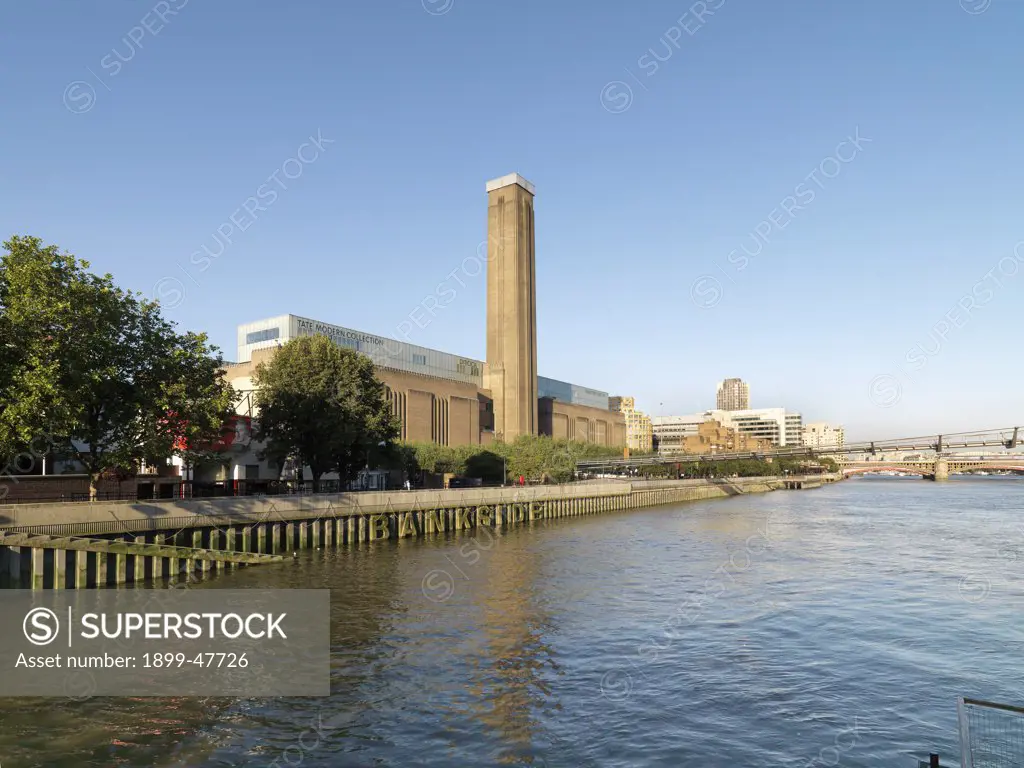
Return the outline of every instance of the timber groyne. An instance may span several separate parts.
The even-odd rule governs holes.
[[[27,588],[84,588],[186,579],[194,574],[274,561],[299,549],[353,545],[360,543],[458,532],[486,526],[499,529],[532,521],[588,515],[792,488],[808,488],[842,479],[838,474],[799,478],[755,478],[642,481],[593,481],[561,485],[421,491],[401,491],[157,501],[0,505],[0,586]]]

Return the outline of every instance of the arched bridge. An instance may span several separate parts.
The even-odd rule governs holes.
[[[945,456],[931,460],[871,462],[845,462],[841,468],[842,473],[847,477],[863,474],[890,471],[919,475],[929,479],[946,479],[949,474],[971,470],[984,470],[1024,472],[1024,457],[1020,460],[1008,460],[1003,456],[968,458],[961,459],[954,456]]]

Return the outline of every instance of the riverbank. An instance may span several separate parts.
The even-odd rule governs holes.
[[[237,567],[238,562],[224,562],[222,553],[278,555],[309,548],[320,548],[470,530],[480,526],[502,528],[532,521],[638,509],[659,505],[768,492],[784,488],[807,488],[842,479],[838,474],[806,477],[690,480],[622,481],[612,480],[561,485],[427,491],[398,491],[305,496],[241,497],[200,500],[9,505],[0,507],[0,531],[18,536],[15,546],[0,546],[0,571],[7,585],[40,588],[81,588],[182,578],[190,573]]]

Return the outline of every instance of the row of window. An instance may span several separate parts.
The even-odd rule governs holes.
[[[280,336],[280,328],[276,327],[248,333],[246,337],[246,344],[252,344],[264,341],[278,339]]]

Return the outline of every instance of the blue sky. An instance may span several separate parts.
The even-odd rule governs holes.
[[[786,406],[811,419],[844,423],[851,437],[869,438],[997,426],[1022,422],[1019,304],[1024,290],[1024,234],[1021,137],[1024,4],[1002,0],[873,0],[855,3],[760,0],[612,2],[408,0],[367,3],[168,0],[164,2],[78,3],[38,1],[0,8],[3,35],[0,234],[37,234],[114,274],[119,284],[163,299],[167,315],[185,328],[203,330],[233,359],[237,323],[290,312],[390,337],[419,317],[408,336],[412,343],[484,358],[484,274],[475,274],[486,225],[486,180],[517,171],[536,184],[539,371],[544,375],[635,397],[656,416],[711,408],[717,380],[734,375],[750,382],[754,406]],[[419,309],[444,281],[457,295],[432,315]]]

